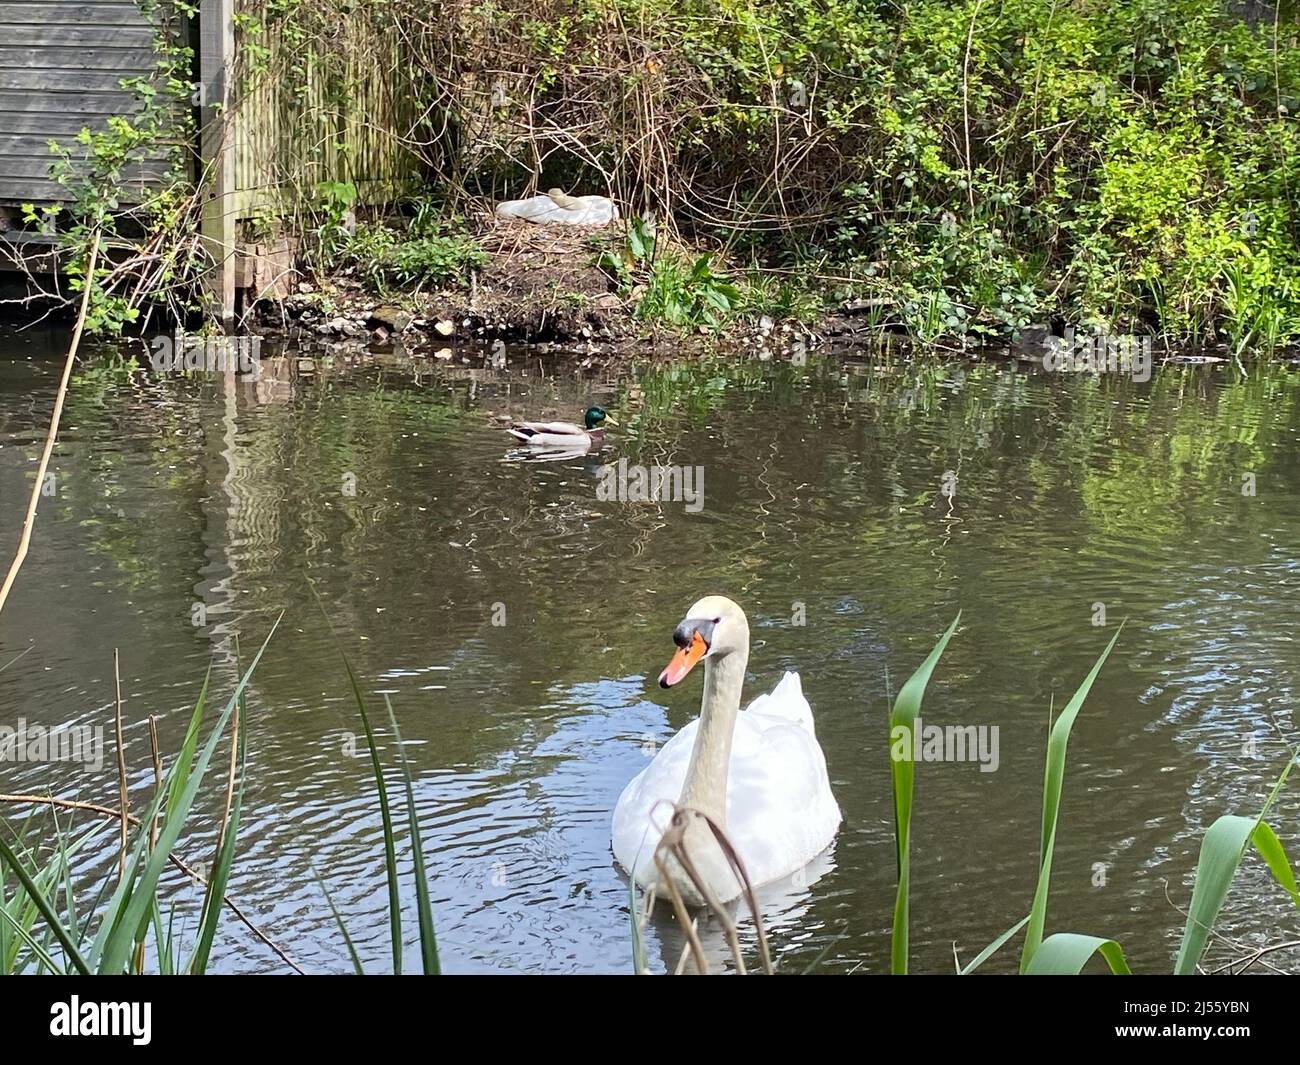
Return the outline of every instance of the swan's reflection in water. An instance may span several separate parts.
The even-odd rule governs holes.
[[[813,889],[817,882],[835,870],[834,843],[805,867],[790,876],[755,889],[754,895],[776,973],[800,973],[807,967],[806,959],[796,966],[781,967],[773,934],[784,933],[777,939],[795,951],[802,940],[819,936],[824,930],[812,915]],[[665,899],[656,904],[645,933],[647,965],[652,972],[692,974],[698,972],[687,938]],[[723,925],[715,916],[702,911],[693,911],[697,934],[710,973],[735,973],[736,967]],[[727,911],[735,923],[746,968],[749,973],[762,973],[756,928],[747,902],[743,898],[727,904]]]

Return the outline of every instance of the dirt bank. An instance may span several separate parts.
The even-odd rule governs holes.
[[[604,253],[620,253],[622,232],[618,227],[586,228],[497,221],[479,240],[486,257],[466,287],[427,291],[376,293],[348,271],[297,285],[298,291],[279,301],[262,300],[250,325],[269,339],[310,348],[325,346],[387,348],[398,346],[413,354],[450,358],[460,346],[490,346],[496,341],[570,353],[612,355],[656,351],[672,353],[722,349],[776,355],[809,351],[837,338],[848,343],[865,332],[865,321],[850,311],[810,324],[740,316],[721,331],[674,331],[648,322],[636,315],[637,289],[621,296],[611,276],[597,264]]]
[[[617,230],[535,225],[521,222],[499,222],[480,238],[486,259],[465,287],[426,291],[376,293],[346,271],[315,282],[300,282],[297,292],[280,301],[263,301],[258,304],[253,328],[270,337],[314,345],[321,341],[353,341],[381,347],[399,344],[413,351],[500,340],[511,343],[552,344],[568,348],[624,348],[652,344],[662,336],[635,319],[633,304],[615,293],[610,277],[595,264],[602,253],[613,249]]]

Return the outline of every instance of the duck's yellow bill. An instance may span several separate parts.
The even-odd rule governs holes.
[[[689,645],[677,651],[666,668],[662,672],[659,678],[659,685],[665,689],[681,681],[707,653],[709,647],[697,631],[693,635]]]
[[[619,426],[619,423],[613,416],[606,414],[604,422],[615,427]]]

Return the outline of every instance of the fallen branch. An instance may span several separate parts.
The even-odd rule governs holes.
[[[83,280],[83,288],[80,308],[67,354],[44,447],[30,498],[17,552],[0,589],[0,611],[4,605],[28,552],[43,482],[56,439],[72,369],[85,325],[100,247],[100,235],[96,231]]]
[[[109,807],[75,800],[70,800],[32,794],[0,794],[0,804],[30,804],[90,812],[100,816],[119,820],[123,817],[120,812]],[[240,922],[299,975],[306,975],[305,971],[288,956],[286,952],[250,920],[233,900],[223,894],[223,901]],[[206,879],[174,853],[169,853],[169,861],[183,873],[200,884],[208,884]],[[130,825],[137,826],[141,823],[139,818],[128,814],[126,820]]]
[[[690,858],[685,845],[685,832],[691,818],[703,819],[726,858],[754,920],[763,972],[773,975],[771,959],[759,910],[747,872],[739,855],[721,827],[710,817],[698,809],[674,804],[672,817],[652,856],[659,874],[659,884],[667,889],[670,902],[688,940],[688,947],[701,974],[707,976],[708,966],[693,921],[689,918],[685,904],[669,872],[664,853],[672,856],[695,888],[706,909],[714,914],[722,925],[738,974],[745,975],[746,971],[735,921]],[[653,889],[647,897],[653,898]]]

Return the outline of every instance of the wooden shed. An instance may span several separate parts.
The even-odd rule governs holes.
[[[102,130],[112,116],[132,113],[139,98],[122,83],[157,71],[159,29],[192,49],[197,173],[203,177],[203,235],[218,265],[212,287],[226,309],[232,309],[242,253],[238,243],[240,222],[285,204],[286,157],[294,152],[294,138],[329,128],[329,152],[314,152],[312,180],[349,180],[366,190],[372,202],[396,194],[417,170],[395,131],[395,95],[378,85],[363,58],[370,41],[357,37],[358,61],[331,77],[345,79],[354,107],[341,109],[324,103],[338,87],[316,77],[307,92],[289,90],[253,77],[236,62],[236,13],[253,18],[266,9],[266,0],[199,0],[197,18],[185,18],[170,0],[0,0],[0,210],[28,203],[49,204],[68,199],[67,189],[50,178],[51,140],[70,145],[81,129]],[[164,164],[146,161],[125,175],[128,184],[156,179]],[[333,45],[349,39],[349,25],[344,21]],[[270,35],[263,43],[277,48],[279,38]]]
[[[111,115],[127,113],[135,104],[135,95],[121,87],[123,79],[148,75],[155,68],[154,31],[133,0],[44,0],[40,2],[0,2],[0,203],[53,202],[64,196],[64,190],[49,178],[51,140],[69,144],[83,127],[100,128]]]

